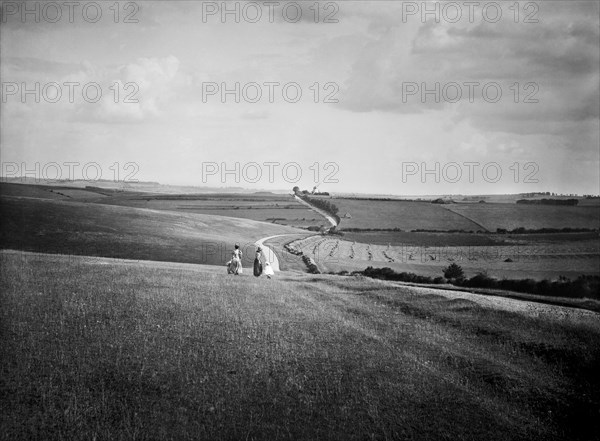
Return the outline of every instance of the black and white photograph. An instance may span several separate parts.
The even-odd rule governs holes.
[[[600,2],[596,0],[478,1],[322,0],[95,0],[0,0],[0,441],[39,440],[109,441],[296,440],[600,441]]]

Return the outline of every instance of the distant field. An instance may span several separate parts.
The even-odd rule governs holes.
[[[339,215],[341,219],[340,228],[398,228],[404,231],[421,229],[442,231],[453,230],[475,231],[482,230],[494,231],[498,228],[513,229],[521,227],[529,229],[550,228],[577,228],[600,229],[600,205],[594,204],[572,207],[567,206],[523,205],[512,203],[480,203],[434,204],[427,202],[368,200],[335,198],[331,201],[339,208]],[[352,218],[343,217],[347,212]]]
[[[500,236],[495,237],[491,235],[479,234],[457,233],[440,233],[418,232],[374,231],[367,231],[363,232],[344,232],[343,240],[354,241],[368,244],[387,245],[410,245],[433,246],[487,246],[500,244],[504,242],[504,238]]]
[[[59,188],[52,188],[45,190],[49,193],[57,195],[62,196],[68,199],[77,201],[79,200],[94,201],[105,198],[110,196],[106,193],[102,193],[83,189],[65,188],[57,187]]]
[[[301,227],[326,224],[325,219],[287,195],[261,194],[154,194],[114,189],[78,188],[0,184],[0,191],[3,215],[0,219],[0,247],[33,251],[152,260],[220,264],[228,260],[233,244],[238,241],[245,246],[245,266],[252,264],[254,240],[279,233],[292,235],[271,241],[284,269],[307,270],[299,257],[285,252],[283,245],[295,238],[310,235],[306,231],[282,226],[286,224]],[[600,244],[597,233],[498,234],[388,231],[346,232],[344,236],[317,237],[309,240],[308,255],[315,258],[323,271],[363,270],[368,266],[390,266],[397,270],[439,277],[444,266],[458,261],[470,277],[483,270],[496,277],[544,279],[562,276],[574,278],[581,274],[598,274],[600,265]],[[337,198],[332,201],[341,208],[340,214],[350,213],[351,218],[342,218],[341,228],[387,228],[474,231],[488,229],[495,231],[497,224],[509,229],[520,227],[589,228],[599,207],[561,207],[487,203],[441,205],[425,202],[341,199]],[[311,241],[323,242],[317,248]],[[338,240],[340,245],[330,254]]]
[[[143,209],[111,205],[44,199],[2,196],[0,202],[2,213],[0,220],[0,244],[1,248],[55,253],[180,262],[200,263],[222,265],[229,259],[233,246],[237,241],[243,248],[245,266],[253,262],[254,242],[261,237],[279,234],[298,234],[303,232],[295,228],[243,219],[187,213]]]
[[[299,203],[289,195],[265,194],[240,194],[222,193],[200,194],[170,194],[144,193],[139,191],[92,188],[85,189],[56,186],[27,185],[0,183],[0,195],[11,196],[19,196],[70,201],[91,202],[109,205],[115,205],[158,210],[233,217],[302,228],[313,226],[327,226],[328,222],[321,216]]]
[[[427,202],[362,200],[335,198],[331,200],[339,209],[339,215],[341,219],[340,228],[397,228],[407,231],[416,229],[455,230],[477,231],[482,229],[482,227],[458,214],[446,210],[440,205]],[[347,212],[352,218],[343,217]]]
[[[327,224],[326,220],[313,211],[288,196],[270,195],[265,196],[217,194],[211,195],[198,195],[172,196],[168,195],[152,196],[120,197],[102,201],[104,203],[124,205],[159,210],[179,211],[183,212],[225,216],[268,222],[297,227],[303,227],[323,225]]]
[[[67,199],[68,197],[58,193],[60,192],[59,188],[53,188],[46,186],[25,185],[17,184],[0,183],[0,196],[14,196],[31,197],[49,199]],[[90,197],[95,197],[94,193],[88,192]]]
[[[211,267],[170,263],[121,261],[0,252],[0,362],[2,366],[0,408],[0,439],[165,440],[285,439],[290,440],[506,440],[557,441],[592,440],[600,431],[597,415],[600,404],[600,330],[597,314],[556,307],[542,311],[533,304],[514,313],[430,289],[408,287],[367,279],[282,273],[272,280],[229,276]]]
[[[327,225],[327,221],[315,212],[301,205],[276,207],[271,204],[259,203],[244,205],[210,205],[203,202],[182,204],[178,203],[166,203],[162,202],[149,203],[144,206],[154,209],[167,210],[213,215],[226,216],[253,220],[297,227],[302,227]]]
[[[383,231],[370,231],[352,232],[344,231],[343,240],[360,242],[368,244],[387,245],[412,245],[437,247],[444,246],[478,246],[507,245],[516,243],[523,244],[533,244],[541,242],[568,242],[597,241],[599,237],[598,232],[558,233],[520,234],[462,233],[411,232]]]
[[[503,203],[514,204],[517,200],[526,199],[530,200],[553,199],[564,200],[574,198],[573,196],[539,195],[540,194],[534,196],[521,194],[507,194],[503,195],[493,195],[471,196],[453,196],[453,198],[456,202],[461,203],[467,202],[470,203],[478,203],[481,199],[488,203]],[[591,198],[577,197],[578,201],[578,206],[586,205],[587,206],[591,205],[598,206],[600,205],[600,198]]]
[[[400,272],[408,272],[435,277],[443,276],[443,268],[454,262],[460,265],[469,278],[483,271],[494,277],[519,279],[523,278],[542,279],[557,279],[560,275],[574,279],[583,274],[592,275],[600,275],[600,238],[590,238],[588,233],[587,239],[570,241],[566,240],[551,242],[520,242],[514,239],[501,245],[495,244],[474,246],[465,244],[443,245],[420,243],[393,243],[389,246],[384,244],[355,242],[348,240],[345,235],[341,238],[334,236],[314,236],[296,241],[292,245],[314,259],[321,271],[364,270],[367,266],[392,268]]]
[[[594,205],[571,207],[567,206],[505,204],[487,204],[454,204],[442,205],[447,210],[461,215],[483,226],[490,231],[496,231],[497,228],[512,229],[523,227],[528,229],[551,228],[577,228],[600,229],[600,206]]]
[[[600,198],[595,198],[597,199],[579,199],[578,207],[579,206],[596,206],[596,207],[600,206]]]

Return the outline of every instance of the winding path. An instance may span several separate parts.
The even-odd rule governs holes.
[[[296,234],[280,234],[262,238],[255,242],[255,246],[259,246],[263,249],[263,253],[266,259],[270,264],[274,272],[280,272],[279,262],[278,258],[275,252],[269,247],[263,243],[274,238],[285,236],[293,236]],[[294,197],[297,201],[315,211],[319,214],[326,218],[333,228],[338,226],[336,220],[324,211],[312,205],[300,198],[296,195]]]
[[[265,258],[270,264],[274,272],[280,272],[279,261],[277,256],[273,250],[269,247],[263,244],[266,241],[275,238],[284,236],[295,235],[293,234],[281,234],[279,235],[275,235],[263,238],[255,242],[256,247],[260,246],[263,250],[263,254]]]
[[[277,256],[273,250],[269,247],[263,244],[269,240],[278,237],[293,235],[295,234],[281,234],[279,235],[275,235],[263,238],[255,242],[256,247],[260,246],[263,250],[264,257],[270,264],[274,272],[280,272],[279,261]],[[294,197],[297,201],[315,211],[319,214],[326,218],[332,227],[336,227],[337,223],[335,219],[329,215],[329,214],[322,210],[313,206],[307,202],[295,195]]]
[[[315,211],[319,214],[326,218],[328,220],[332,227],[337,227],[337,223],[335,219],[332,217],[326,212],[312,205],[296,195],[294,195],[295,199],[304,205]]]

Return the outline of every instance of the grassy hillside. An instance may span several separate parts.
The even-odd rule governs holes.
[[[189,213],[180,213],[101,204],[7,196],[1,196],[0,207],[3,213],[0,219],[0,248],[68,254],[210,264],[223,265],[230,255],[236,241],[244,248],[244,265],[250,265],[254,257],[254,241],[268,235],[299,233],[299,229],[249,220]]]
[[[55,199],[62,200],[70,198],[62,193],[59,187],[53,187],[37,185],[29,185],[13,184],[2,182],[0,182],[0,196],[11,196],[32,197],[46,199]],[[86,192],[91,199],[101,195],[90,192]]]
[[[227,276],[215,268],[183,264],[123,261],[2,252],[0,280],[0,360],[2,364],[0,414],[0,439],[111,439],[190,439],[313,439],[588,440],[600,431],[597,414],[600,403],[600,385],[597,370],[600,360],[600,328],[597,314],[578,315],[562,309],[553,314],[507,312],[484,307],[470,301],[444,297],[429,291],[368,280],[284,273],[272,280]]]
[[[298,227],[305,227],[327,223],[308,208],[300,204],[288,195],[256,194],[220,194],[168,195],[123,193],[104,199],[101,203],[121,205],[150,209],[235,217]]]
[[[252,194],[245,193],[233,194],[229,193],[193,194],[165,194],[140,191],[140,189],[122,189],[91,187],[81,188],[53,185],[28,185],[5,183],[0,183],[0,196],[15,196],[81,202],[88,202],[174,212],[214,215],[247,219],[296,227],[303,227],[327,225],[327,221],[305,206],[297,202],[294,198],[287,194],[256,193]]]

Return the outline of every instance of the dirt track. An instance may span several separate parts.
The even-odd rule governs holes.
[[[308,207],[324,217],[325,217],[332,227],[336,227],[337,223],[334,218],[324,211],[316,207],[305,201],[301,198],[295,195],[294,194],[295,199],[300,203],[307,206]]]
[[[533,317],[540,317],[564,321],[576,321],[580,323],[583,321],[600,329],[600,314],[589,310],[564,306],[547,304],[518,299],[504,297],[470,293],[468,292],[419,287],[413,286],[413,290],[427,294],[433,294],[455,299],[463,299],[471,301],[484,307],[520,313]]]

